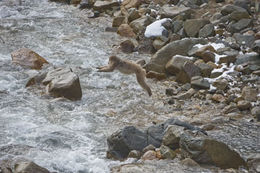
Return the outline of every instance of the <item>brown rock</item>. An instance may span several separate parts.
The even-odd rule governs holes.
[[[16,163],[14,167],[15,171],[15,173],[51,173],[46,169],[41,167],[33,162],[19,162],[17,163]]]
[[[126,40],[122,42],[121,41],[120,46],[121,50],[125,53],[132,53],[133,52],[135,47],[134,43],[130,40]]]
[[[122,36],[127,37],[131,37],[135,38],[136,37],[135,33],[134,33],[132,28],[127,24],[123,24],[119,26],[117,33]]]
[[[252,102],[258,101],[257,100],[257,96],[259,93],[257,89],[258,88],[253,88],[249,86],[245,86],[242,90],[242,97],[246,100]]]
[[[213,52],[206,50],[208,51],[202,52],[201,57],[203,60],[203,61],[207,63],[207,62],[212,61],[210,62],[215,62],[215,54]]]
[[[207,52],[205,51],[215,52],[216,52],[216,51],[213,46],[209,45],[206,45],[198,49],[195,53],[196,56],[203,58],[203,53]]]
[[[48,62],[42,57],[38,54],[31,50],[26,48],[22,48],[20,49],[15,51],[11,53],[12,61],[13,63],[18,64],[25,67],[33,69],[37,69],[38,70],[42,68],[43,64],[48,64]]]
[[[189,57],[178,55],[174,55],[176,56],[173,56],[171,60],[166,64],[165,68],[167,72],[173,75],[177,75],[181,70],[185,62],[192,62],[191,58]]]
[[[143,160],[153,160],[157,158],[156,156],[156,152],[151,150],[150,150],[145,153],[144,154],[141,158]]]
[[[167,78],[166,74],[164,73],[160,73],[153,71],[149,71],[146,75],[147,78],[154,78],[158,80],[162,80]]]
[[[185,62],[180,72],[178,73],[176,77],[176,81],[182,83],[187,83],[191,82],[191,78],[195,76],[200,76],[201,74],[199,67],[198,67],[191,62],[187,61],[188,62]]]
[[[112,27],[118,27],[122,24],[126,24],[127,22],[126,18],[123,16],[118,16],[113,18]]]
[[[221,103],[226,101],[225,97],[223,95],[219,94],[214,94],[211,99],[214,101]]]
[[[225,90],[226,89],[228,85],[228,81],[225,79],[216,79],[218,80],[214,81],[212,85],[215,87],[219,90]]]
[[[121,7],[126,8],[124,9],[137,8],[142,4],[142,1],[140,0],[124,0],[121,5]]]
[[[238,102],[237,105],[238,109],[242,111],[245,110],[247,110],[251,108],[251,103],[248,101],[242,100]]]

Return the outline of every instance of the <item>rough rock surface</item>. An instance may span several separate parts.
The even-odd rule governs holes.
[[[57,97],[63,97],[67,98],[71,100],[76,100],[81,99],[82,95],[82,92],[80,84],[79,78],[75,73],[74,74],[70,68],[64,68],[66,69],[60,68],[58,68],[48,72],[45,78],[42,82],[45,85],[47,85],[48,89],[49,92],[53,95]]]
[[[13,63],[18,64],[25,67],[39,70],[40,69],[42,68],[43,64],[48,64],[48,62],[42,57],[38,54],[31,50],[26,48],[22,48],[20,49],[15,51],[11,53],[12,61]]]
[[[185,39],[174,41],[166,45],[156,52],[151,59],[151,60],[146,66],[146,70],[148,71],[165,72],[165,66],[168,61],[175,55],[182,55],[187,56],[187,52],[196,44],[200,43],[201,44],[206,44],[206,40],[202,39],[195,38],[191,38],[189,39]]]

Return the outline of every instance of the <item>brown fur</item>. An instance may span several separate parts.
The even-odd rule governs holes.
[[[115,70],[119,70],[121,73],[126,74],[131,74],[135,73],[136,75],[137,82],[138,82],[140,86],[148,92],[149,96],[153,95],[152,94],[150,87],[146,84],[145,79],[146,72],[145,71],[140,65],[130,61],[124,60],[121,59],[116,56],[111,56],[110,55],[108,64],[107,66],[97,67],[99,73],[100,72],[111,72]]]

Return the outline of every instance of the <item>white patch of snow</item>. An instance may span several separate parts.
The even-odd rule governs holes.
[[[165,27],[162,26],[163,23],[169,20],[172,20],[168,18],[163,18],[165,19],[158,20],[147,26],[144,34],[145,36],[145,37],[149,38],[150,37],[161,36],[163,31],[166,30]]]
[[[218,63],[221,57],[225,57],[227,55],[221,55],[214,53],[215,55],[215,63]]]

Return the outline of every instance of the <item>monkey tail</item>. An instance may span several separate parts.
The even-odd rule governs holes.
[[[149,96],[153,95],[152,94],[152,92],[149,86],[146,84],[145,79],[145,75],[146,74],[142,73],[137,74],[136,72],[136,75],[137,81],[142,88],[146,90]]]

